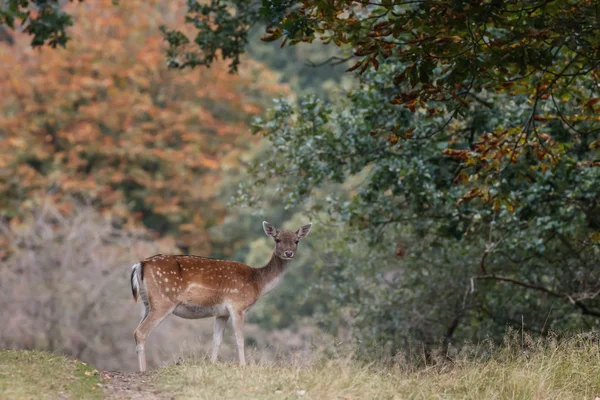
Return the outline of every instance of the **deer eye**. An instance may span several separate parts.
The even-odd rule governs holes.
[[[299,240],[296,240],[295,242],[296,246],[299,242]]]
[[[280,243],[282,241],[280,239],[276,238],[275,241],[276,243]]]

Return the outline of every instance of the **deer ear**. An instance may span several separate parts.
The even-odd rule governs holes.
[[[263,221],[263,228],[266,235],[270,237],[275,237],[277,234],[276,230],[272,225],[265,221]]]
[[[306,237],[309,233],[311,229],[312,225],[312,223],[308,224],[303,226],[296,232],[298,239],[302,239]]]

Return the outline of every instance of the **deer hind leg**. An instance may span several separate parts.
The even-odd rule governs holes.
[[[144,318],[141,321],[134,333],[136,344],[136,351],[138,356],[138,360],[140,372],[146,371],[145,343],[147,338],[154,329],[159,325],[162,320],[172,312],[173,307],[165,308],[166,307],[158,308],[146,307]]]
[[[244,342],[244,335],[243,331],[244,325],[244,312],[234,311],[230,313],[232,317],[232,324],[234,329],[236,345],[238,354],[239,361],[240,365],[245,365]]]
[[[217,361],[219,349],[222,342],[223,337],[223,333],[225,329],[229,316],[217,316],[214,322],[213,345],[211,360],[213,363]]]

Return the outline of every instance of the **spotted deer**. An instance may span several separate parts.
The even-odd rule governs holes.
[[[240,365],[245,365],[243,325],[245,314],[256,301],[274,288],[282,279],[286,271],[288,263],[294,258],[299,241],[307,236],[310,231],[312,224],[305,225],[295,232],[276,229],[265,221],[263,225],[264,232],[275,241],[274,253],[264,268],[254,268],[240,262],[221,260],[189,255],[155,255],[133,265],[131,276],[131,285],[134,301],[140,297],[144,306],[143,317],[134,333],[140,371],[146,371],[145,343],[148,336],[160,323],[164,318],[171,314],[188,319],[215,317],[211,361],[216,362],[227,320],[231,317]]]

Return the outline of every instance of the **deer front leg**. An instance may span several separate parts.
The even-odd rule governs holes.
[[[211,360],[213,363],[217,361],[219,349],[222,342],[223,335],[229,316],[217,316],[214,322],[213,345]]]
[[[244,311],[235,311],[235,310],[231,313],[232,319],[232,323],[235,335],[235,338],[237,349],[240,365],[245,365],[244,342],[244,336],[243,332],[244,322]]]

